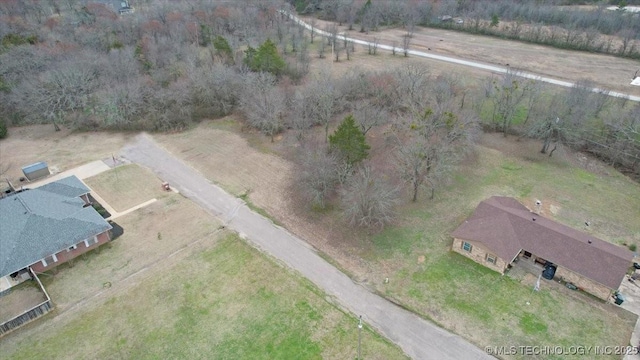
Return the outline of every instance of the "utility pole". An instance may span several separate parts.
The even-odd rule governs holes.
[[[361,334],[363,325],[362,324],[362,317],[360,314],[359,318],[358,329],[358,354],[357,359],[360,360],[361,360]]]

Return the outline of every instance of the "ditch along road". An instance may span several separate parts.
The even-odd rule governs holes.
[[[515,69],[472,61],[415,50],[407,49],[407,55],[409,55],[441,61],[488,71],[501,74],[505,74]],[[514,75],[525,78],[540,81],[559,86],[570,88],[574,87],[575,83],[570,82],[521,71],[515,71]],[[280,11],[299,25],[324,37],[329,37],[333,36],[329,32],[313,27],[296,16],[285,11]],[[591,91],[595,93],[603,93],[615,98],[625,98],[632,101],[640,102],[640,96],[636,96],[632,95],[599,88],[592,88]],[[374,46],[374,43],[358,39],[347,37],[338,33],[337,40],[346,41],[366,46]],[[378,43],[376,48],[390,51],[394,50],[393,46]],[[404,53],[404,48],[395,47],[396,53]]]
[[[363,320],[401,348],[409,356],[414,359],[458,360],[463,359],[494,359],[483,351],[464,339],[441,328],[367,290],[325,260],[308,244],[285,229],[276,225],[272,221],[253,211],[241,200],[229,194],[208,180],[204,176],[160,146],[148,134],[140,134],[134,141],[123,148],[121,154],[124,158],[151,169],[164,181],[168,182],[182,194],[224,222],[227,227],[237,232],[252,245],[282,262],[308,279],[330,296],[341,306],[354,314],[356,318],[361,315]],[[354,318],[354,332],[358,323]]]

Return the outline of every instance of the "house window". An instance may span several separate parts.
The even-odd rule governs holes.
[[[471,252],[472,250],[472,246],[471,244],[467,242],[463,242],[462,244],[462,248],[464,251]]]
[[[75,245],[73,245],[67,249],[67,252],[73,251],[73,250],[77,249],[77,244]]]
[[[486,261],[495,265],[497,260],[496,256],[491,254],[487,254],[486,257]]]

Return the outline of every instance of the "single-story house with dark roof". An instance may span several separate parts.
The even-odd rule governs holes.
[[[627,249],[602,240],[583,232],[558,223],[533,212],[513,198],[494,196],[480,203],[473,214],[452,233],[453,241],[452,250],[500,273],[504,273],[514,261],[529,261],[542,266],[548,265],[556,267],[555,278],[570,282],[587,292],[605,301],[618,289],[632,263],[634,254]]]
[[[32,189],[23,191],[0,199],[0,292],[19,283],[23,274],[28,274],[28,268],[37,273],[49,270],[109,241],[112,227],[90,204],[88,195],[90,191],[75,175]]]

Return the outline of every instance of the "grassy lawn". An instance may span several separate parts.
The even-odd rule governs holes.
[[[219,222],[193,203],[179,195],[172,192],[169,196],[148,206],[119,218],[115,221],[125,230],[123,235],[102,247],[76,259],[71,264],[62,264],[54,274],[50,272],[40,277],[57,307],[61,310],[104,289],[105,284],[116,285],[133,274],[165,261],[168,256],[198,241],[208,242],[219,227]]]
[[[154,198],[160,198],[168,194],[161,189],[162,181],[155,176],[151,171],[134,164],[121,166],[85,180],[88,185],[102,197],[117,211],[121,212]]]
[[[321,292],[308,282],[282,268],[231,233],[223,238],[212,248],[193,255],[171,267],[166,268],[138,286],[121,295],[112,297],[103,305],[78,317],[74,320],[35,340],[27,338],[15,353],[3,355],[16,359],[47,358],[155,359],[160,358],[245,359],[347,359],[356,357],[357,339],[357,320],[329,303]],[[400,350],[366,327],[362,335],[363,357],[369,359],[394,359],[405,358]]]
[[[568,155],[551,159],[536,152],[538,144],[534,142],[510,144],[499,135],[489,135],[483,140],[485,146],[479,148],[474,162],[456,174],[452,183],[438,192],[432,202],[423,198],[416,204],[409,204],[402,209],[403,223],[372,237],[372,248],[364,255],[372,262],[385,263],[389,272],[377,276],[375,285],[379,291],[482,346],[537,345],[627,345],[636,319],[610,305],[584,295],[579,295],[544,281],[540,292],[531,291],[536,278],[516,279],[498,274],[455,253],[450,252],[451,239],[448,234],[471,214],[478,203],[492,195],[513,196],[531,208],[536,199],[543,201],[543,215],[583,230],[585,220],[591,220],[593,235],[618,244],[640,243],[640,186],[612,169],[602,166],[592,173],[572,164]],[[383,282],[384,276],[390,278],[388,285]],[[490,146],[501,147],[503,152],[495,150]]]

